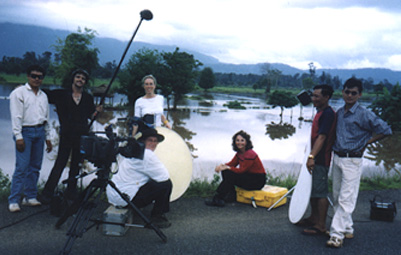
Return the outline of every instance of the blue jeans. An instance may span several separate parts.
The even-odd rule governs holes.
[[[39,127],[22,127],[22,134],[25,144],[25,151],[19,152],[16,148],[16,164],[11,183],[11,193],[8,199],[10,203],[19,203],[23,193],[27,199],[36,198],[37,192],[37,184],[42,163],[43,157],[45,138],[45,133],[44,126]]]

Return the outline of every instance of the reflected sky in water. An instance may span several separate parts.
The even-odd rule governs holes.
[[[311,123],[300,121],[298,119],[300,109],[285,109],[282,122],[290,124],[295,127],[296,132],[287,139],[278,139],[272,140],[266,132],[266,124],[275,123],[280,123],[280,108],[272,109],[267,109],[263,100],[240,97],[232,97],[228,100],[239,100],[240,98],[253,104],[243,104],[249,108],[253,109],[241,110],[231,110],[221,106],[228,101],[226,97],[215,101],[216,105],[208,109],[204,107],[200,112],[193,109],[189,118],[183,121],[186,122],[185,127],[196,134],[190,142],[197,150],[192,153],[197,157],[194,161],[194,177],[199,178],[210,178],[213,174],[214,169],[217,164],[228,162],[235,154],[231,147],[232,137],[237,131],[242,130],[250,134],[254,149],[258,154],[266,168],[270,171],[277,174],[285,172],[299,171],[299,165],[303,158],[305,146],[309,139]],[[312,107],[304,107],[303,111],[303,115],[311,119],[313,110]]]
[[[174,123],[173,128],[183,136],[185,141],[193,148],[194,161],[193,178],[213,179],[214,169],[217,164],[228,162],[235,154],[231,147],[232,137],[238,130],[243,130],[250,134],[254,147],[264,165],[273,176],[284,174],[291,174],[296,175],[299,171],[303,157],[309,153],[304,151],[306,144],[310,138],[311,122],[307,122],[298,120],[301,113],[300,106],[284,110],[282,120],[279,116],[280,108],[271,109],[265,104],[265,100],[238,96],[230,96],[222,94],[215,94],[213,100],[206,100],[213,105],[207,108],[197,100],[187,99],[184,105],[179,105],[180,111],[167,113],[169,120]],[[7,174],[11,176],[14,169],[15,160],[14,143],[12,139],[11,125],[9,109],[9,100],[0,98],[0,122],[1,126],[0,133],[0,168]],[[46,152],[40,177],[42,181],[46,179],[53,165],[56,154],[56,150],[48,154]],[[287,126],[286,138],[278,136],[273,141],[266,131],[266,124],[272,124],[276,128],[279,124]],[[222,106],[229,101],[235,100],[246,102],[247,110],[232,110]],[[312,119],[315,112],[312,106],[302,107],[302,116],[306,119]],[[0,97],[8,96],[13,87],[9,86],[0,86]],[[51,106],[51,123],[58,124],[57,114]],[[342,100],[332,100],[331,105],[336,109],[342,105]],[[121,117],[127,114],[123,112],[114,112],[113,117]],[[95,122],[94,130],[102,130],[104,126]],[[68,177],[65,172],[62,179]],[[56,136],[55,129],[52,136]],[[295,132],[291,132],[294,127]],[[370,163],[366,163],[370,168]]]

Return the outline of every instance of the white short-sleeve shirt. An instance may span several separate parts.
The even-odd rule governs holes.
[[[161,126],[162,124],[161,116],[163,113],[164,107],[163,109],[164,103],[164,97],[160,95],[156,95],[155,97],[151,98],[146,98],[142,97],[136,100],[135,105],[135,116],[138,117],[142,117],[147,114],[151,114],[155,116],[155,123],[154,121],[155,126]]]

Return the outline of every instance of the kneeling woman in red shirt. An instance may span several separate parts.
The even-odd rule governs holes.
[[[266,182],[266,173],[262,163],[255,151],[252,150],[253,146],[249,134],[241,130],[234,135],[232,139],[232,144],[233,150],[237,152],[232,160],[225,164],[218,165],[215,170],[217,173],[221,172],[223,179],[216,191],[216,195],[210,200],[205,201],[205,205],[216,206],[224,206],[226,202],[234,202],[236,198],[235,186],[237,186],[247,190],[259,190],[263,188]]]

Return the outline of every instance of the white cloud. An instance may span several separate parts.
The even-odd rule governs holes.
[[[393,55],[388,58],[388,62],[387,66],[391,69],[396,70],[401,70],[401,54],[396,54],[398,55]]]
[[[169,1],[157,0],[140,1],[120,0],[83,1],[75,0],[12,1],[0,0],[0,21],[24,22],[26,23],[76,31],[78,26],[95,29],[101,37],[112,37],[127,41],[130,38],[140,19],[139,12],[144,9],[150,9],[154,15],[153,20],[142,24],[136,40],[157,44],[177,45],[182,49],[194,50],[216,57],[222,62],[239,63],[281,62],[306,70],[310,61],[324,68],[365,67],[383,67],[401,70],[401,66],[395,63],[401,47],[401,18],[395,10],[399,10],[401,5],[398,1],[344,1],[289,0],[275,1],[212,0],[196,1],[173,0]]]

